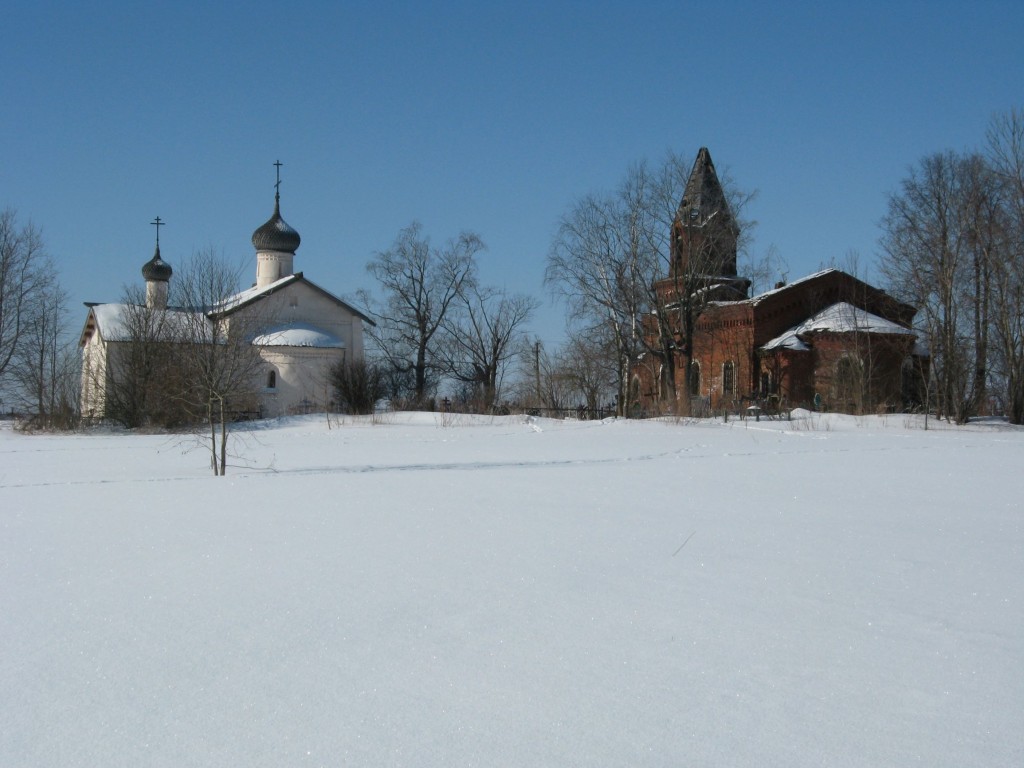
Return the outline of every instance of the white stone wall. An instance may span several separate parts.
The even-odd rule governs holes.
[[[277,326],[300,322],[309,323],[336,336],[343,341],[347,353],[353,358],[362,358],[364,349],[361,319],[336,303],[320,292],[301,282],[296,282],[240,311],[237,316],[232,316],[230,323],[240,322],[259,331],[265,331]]]
[[[364,351],[361,319],[319,291],[302,282],[295,282],[241,310],[230,322],[243,323],[251,330],[264,331],[296,323],[308,323],[340,339],[345,349],[329,348],[271,346],[261,348],[260,355],[263,362],[255,383],[264,417],[273,417],[308,411],[322,411],[327,408],[333,395],[327,376],[330,366],[342,360],[361,359]],[[275,387],[267,387],[270,371],[275,372]]]
[[[263,362],[256,384],[263,416],[268,418],[306,412],[321,412],[327,410],[333,394],[328,379],[328,369],[334,364],[344,359],[345,351],[340,349],[327,349],[284,347],[265,347],[260,350],[260,356]],[[271,370],[275,375],[275,384],[273,388],[267,386]]]
[[[98,331],[94,331],[82,347],[82,371],[80,405],[83,418],[90,419],[98,419],[103,417],[106,397],[107,375],[107,346],[103,341]]]
[[[257,287],[263,287],[272,283],[283,277],[293,275],[294,254],[281,251],[257,251]]]
[[[157,309],[162,310],[167,309],[169,286],[168,281],[150,280],[146,280],[146,306],[151,309]]]

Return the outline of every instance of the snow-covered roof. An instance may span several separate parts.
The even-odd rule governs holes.
[[[93,307],[92,311],[96,321],[97,328],[104,339],[111,341],[120,341],[128,339],[127,305],[121,304],[100,304]]]
[[[829,331],[834,333],[861,332],[884,334],[900,334],[915,335],[914,331],[893,321],[886,319],[845,302],[839,302],[828,307],[797,326],[797,334],[819,331]]]
[[[262,287],[253,286],[229,297],[215,308],[217,313],[229,312],[262,296],[270,294],[291,282],[301,279],[302,275],[300,273],[286,276]]]
[[[209,329],[209,321],[202,312],[171,308],[163,310],[148,310],[142,306],[120,303],[96,304],[91,308],[99,332],[106,341],[121,342],[130,340],[134,334],[142,330],[144,325],[150,326],[147,334],[160,341],[171,341],[194,340],[198,335],[207,333]],[[146,318],[145,312],[153,313]]]
[[[798,351],[806,351],[810,348],[798,337],[795,327],[773,339],[761,347],[762,350],[782,349],[786,349]]]
[[[253,286],[228,298],[214,309],[213,315],[229,314],[249,304],[273,293],[293,283],[301,282],[371,325],[375,325],[374,321],[361,311],[304,277],[303,272],[298,272],[279,279],[274,282],[262,287]]]
[[[253,340],[253,344],[259,346],[278,346],[328,348],[345,348],[344,342],[336,336],[311,324],[305,323],[292,323],[285,325],[279,326],[257,336]]]
[[[808,350],[807,344],[800,337],[815,332],[848,333],[858,332],[863,333],[900,335],[917,335],[915,331],[845,302],[837,302],[766,343],[760,349],[765,350],[779,349]]]

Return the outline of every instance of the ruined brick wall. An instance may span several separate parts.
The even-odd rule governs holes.
[[[777,393],[791,406],[811,406],[816,392],[842,410],[900,406],[902,398],[902,364],[909,354],[914,340],[909,336],[883,336],[876,334],[817,334],[811,351],[778,350],[760,356],[758,348],[833,304],[844,301],[901,324],[909,325],[916,310],[895,300],[886,293],[838,270],[829,270],[748,300],[714,303],[704,308],[696,323],[692,354],[700,370],[698,397],[704,399],[715,410],[742,405],[743,399]],[[677,404],[660,401],[658,389],[659,363],[650,355],[633,368],[633,398],[651,412],[677,409]],[[837,386],[835,368],[844,356],[858,359],[864,367],[864,381],[851,401],[849,386]],[[675,359],[675,386],[680,401],[692,396],[686,357],[681,349]],[[726,364],[731,363],[732,391],[726,391]]]
[[[652,415],[659,403],[659,390],[660,363],[656,357],[646,353],[631,368],[627,391],[627,401],[625,409],[625,415],[633,417],[644,415]]]
[[[871,412],[901,410],[903,395],[903,364],[913,350],[914,340],[911,336],[858,333],[818,333],[813,338],[814,359],[813,384],[815,391],[821,394],[825,409],[844,412]],[[851,370],[856,370],[860,377],[853,385],[842,376]]]
[[[754,329],[751,306],[748,302],[709,306],[698,320],[694,341],[693,355],[700,368],[700,397],[709,398],[712,409],[731,407],[752,394],[757,377],[756,372],[757,363],[753,343]],[[732,392],[726,392],[725,369],[726,363],[732,363]],[[686,384],[684,365],[681,361],[677,369],[677,387]]]
[[[761,357],[760,364],[761,370],[769,374],[770,393],[778,395],[784,404],[790,407],[811,407],[814,399],[814,381],[815,357],[813,351],[778,349],[766,353]]]

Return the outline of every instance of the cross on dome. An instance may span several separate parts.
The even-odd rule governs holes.
[[[158,216],[156,216],[154,221],[150,223],[156,227],[156,243],[158,249],[159,247],[159,230],[160,226],[164,226],[166,223]]]
[[[257,251],[275,251],[290,254],[294,254],[301,241],[298,232],[284,221],[280,213],[280,169],[283,165],[278,159],[274,164],[276,170],[275,193],[275,205],[273,214],[269,220],[261,226],[253,233],[252,242]],[[288,275],[291,269],[289,265]]]
[[[142,275],[147,282],[165,282],[169,281],[173,273],[171,266],[161,259],[159,240],[159,228],[167,224],[158,215],[150,224],[156,227],[156,246],[154,255],[151,260],[145,263],[142,268]]]

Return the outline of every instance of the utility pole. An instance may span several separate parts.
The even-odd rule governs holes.
[[[539,408],[542,405],[541,390],[540,365],[540,340],[536,339],[534,345],[535,381],[537,404]]]

